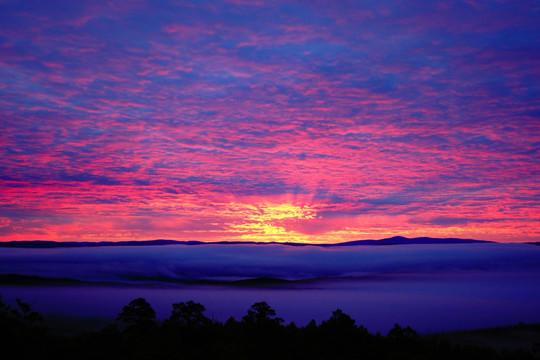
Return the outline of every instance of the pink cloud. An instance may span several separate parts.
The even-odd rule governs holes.
[[[464,25],[456,19],[469,16],[450,5],[448,14],[432,8],[422,12],[375,8],[362,4],[345,9],[340,4],[253,6],[217,2],[211,8],[198,4],[173,5],[160,9],[143,2],[125,8],[120,2],[101,7],[77,9],[68,15],[30,13],[1,28],[7,39],[0,49],[2,132],[0,136],[1,240],[19,239],[86,240],[170,238],[179,239],[333,242],[390,236],[456,236],[515,241],[540,238],[536,206],[538,187],[538,86],[537,45],[526,40],[536,15],[516,11],[503,20],[503,12],[490,8],[477,23]],[[507,39],[502,34],[510,28],[523,36]],[[22,18],[32,19],[34,26],[24,28]]]

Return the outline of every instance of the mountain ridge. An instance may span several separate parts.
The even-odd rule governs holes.
[[[130,246],[153,246],[176,245],[272,245],[295,246],[340,247],[352,246],[373,245],[377,246],[386,245],[453,244],[488,243],[493,243],[493,241],[455,238],[443,238],[421,237],[409,238],[401,236],[396,236],[377,240],[357,240],[333,244],[319,243],[264,242],[244,241],[229,241],[207,242],[191,240],[187,241],[163,239],[149,240],[136,240],[113,242],[114,241],[91,242],[63,242],[35,240],[0,242],[0,247],[11,248],[68,248],[91,247]]]

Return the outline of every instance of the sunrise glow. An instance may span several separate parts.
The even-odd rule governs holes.
[[[533,1],[332,2],[185,1],[181,2],[123,1],[69,2],[65,6],[36,2],[2,1],[0,9],[0,240],[112,241],[160,239],[220,241],[337,242],[395,236],[459,237],[509,242],[540,241],[539,207],[540,181],[540,42],[540,3]]]

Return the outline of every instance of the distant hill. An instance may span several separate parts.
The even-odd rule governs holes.
[[[20,241],[0,242],[0,247],[25,248],[64,248],[87,247],[125,246],[148,246],[171,245],[177,244],[192,245],[196,245],[207,244],[199,241],[182,241],[158,239],[158,240],[128,241],[124,241],[114,242],[110,241],[98,242],[67,242],[45,241],[36,240],[34,241]]]
[[[67,278],[50,278],[46,277],[29,275],[9,274],[0,274],[0,285],[28,285],[32,286],[41,285],[47,285],[52,286],[56,285],[61,286],[76,285],[93,284],[92,282],[88,282],[75,279]]]
[[[408,238],[401,236],[397,236],[393,237],[379,240],[362,240],[340,243],[333,245],[336,246],[343,246],[366,245],[396,245],[419,244],[453,244],[476,243],[492,243],[491,241],[479,240],[468,239],[452,238],[438,238],[424,237]]]
[[[69,248],[90,247],[123,246],[150,246],[173,245],[213,245],[217,244],[226,245],[244,245],[248,244],[257,245],[262,245],[275,244],[289,246],[308,246],[331,247],[337,247],[367,245],[401,245],[424,244],[455,244],[478,243],[492,243],[490,241],[454,238],[436,238],[426,237],[408,238],[401,236],[394,237],[377,240],[361,240],[332,244],[319,244],[315,243],[311,244],[301,243],[285,243],[269,242],[265,243],[257,242],[247,242],[235,241],[229,242],[225,241],[217,242],[185,241],[169,240],[163,239],[139,241],[127,241],[113,242],[109,241],[103,242],[67,242],[45,241],[20,241],[0,242],[0,247],[17,248]]]

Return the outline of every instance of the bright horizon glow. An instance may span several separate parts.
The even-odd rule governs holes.
[[[385,1],[381,2],[287,1],[268,2],[227,0],[169,2],[133,1],[80,1],[61,5],[48,2],[8,0],[0,4],[0,241],[27,240],[81,241],[112,241],[153,239],[331,243],[402,236],[454,237],[505,242],[540,241],[540,120],[540,4],[536,1]]]

